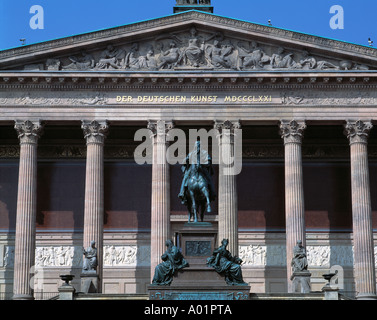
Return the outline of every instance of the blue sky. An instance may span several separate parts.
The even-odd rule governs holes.
[[[22,37],[26,39],[26,44],[30,44],[113,27],[172,14],[176,0],[43,0],[0,0],[0,50],[20,46]],[[215,10],[215,14],[262,24],[267,24],[270,18],[273,26],[359,44],[368,45],[369,36],[375,43],[373,47],[377,47],[377,0],[318,0],[314,1],[298,0],[212,0]],[[341,5],[344,11],[344,29],[331,29],[330,24],[331,15],[330,8],[335,5]],[[44,29],[33,30],[30,26],[30,19],[35,15],[30,13],[30,8],[34,5],[41,5],[44,11]]]

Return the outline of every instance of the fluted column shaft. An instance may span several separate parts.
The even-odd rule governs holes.
[[[16,225],[15,248],[14,275],[14,300],[24,299],[33,300],[33,288],[31,283],[31,272],[35,262],[35,247],[36,225],[37,187],[37,151],[38,139],[42,133],[43,127],[40,122],[23,121],[16,121],[15,126],[20,142],[20,155],[19,172]]]
[[[92,240],[94,241],[97,248],[97,259],[98,263],[97,272],[99,279],[98,291],[101,292],[101,286],[103,271],[103,235],[104,213],[104,144],[108,131],[108,126],[107,121],[82,121],[82,127],[87,146],[86,171],[85,194],[84,217],[83,247],[89,247]]]
[[[172,129],[174,125],[171,121],[166,121],[161,120],[157,121],[150,121],[148,124],[148,128],[151,133],[151,137],[153,145],[152,182],[151,220],[151,280],[153,279],[155,268],[161,261],[161,256],[166,252],[166,240],[170,239],[170,168],[166,158],[168,142],[167,137],[168,132]]]
[[[292,272],[291,263],[293,255],[293,250],[298,240],[301,240],[304,247],[306,247],[305,216],[304,201],[303,179],[302,158],[302,153],[301,149],[302,143],[303,133],[306,127],[305,122],[292,120],[293,121],[281,121],[280,128],[281,135],[284,140],[285,150],[285,204],[286,226],[286,239],[287,273],[288,292],[294,292],[291,280]]]
[[[224,238],[229,240],[229,245],[228,249],[233,256],[238,256],[239,252],[238,237],[238,205],[237,182],[237,177],[234,171],[235,164],[234,159],[235,155],[234,146],[236,130],[241,128],[240,122],[236,121],[235,122],[227,121],[222,122],[216,121],[214,126],[219,134],[219,184],[218,197],[219,201],[218,214],[218,246]]]
[[[373,126],[371,122],[355,121],[357,122],[348,121],[345,127],[345,132],[347,135],[350,143],[351,163],[352,212],[353,222],[354,258],[354,264],[357,299],[377,299],[376,292],[376,284],[373,237],[371,209],[371,201],[369,179],[368,157],[367,144],[369,133]]]

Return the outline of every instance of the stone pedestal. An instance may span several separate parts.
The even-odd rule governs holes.
[[[58,288],[59,296],[59,300],[74,300],[74,295],[76,291],[74,287],[68,284],[65,284]]]
[[[333,288],[329,285],[331,284],[328,284],[322,288],[322,292],[324,293],[325,297],[324,299],[327,300],[339,300],[339,289],[337,288]]]
[[[291,277],[293,294],[294,293],[310,293],[311,289],[310,282],[311,273],[307,271],[303,271],[301,272],[293,272]]]
[[[217,246],[217,230],[211,223],[205,222],[200,222],[196,223],[186,223],[182,229],[178,232],[177,244],[182,250],[183,257],[189,262],[189,267],[183,269],[176,273],[171,286],[158,286],[152,285],[148,287],[149,296],[150,300],[249,300],[250,286],[231,286],[226,284],[225,277],[219,274],[212,268],[207,266],[207,258],[211,256],[214,250]]]
[[[182,249],[182,253],[186,260],[189,261],[191,267],[206,267],[206,259],[211,256],[217,244],[217,231],[215,227],[211,223],[207,222],[198,222],[196,223],[185,223],[184,227],[178,232],[177,245]]]
[[[211,256],[217,245],[217,230],[210,222],[198,222],[196,223],[185,223],[184,227],[178,232],[177,240],[177,244],[182,250],[182,254],[189,263],[189,267],[185,268],[176,274],[173,281],[173,285],[182,287],[187,286],[191,286],[204,281],[208,285],[224,285],[225,281],[224,278],[219,275],[206,265],[207,258]]]
[[[157,286],[148,286],[149,298],[151,300],[249,300],[250,292],[250,286],[230,286],[226,285],[218,286],[207,286],[203,285],[200,281],[198,281],[189,287],[178,286],[174,285],[165,287]]]
[[[185,11],[194,10],[202,11],[210,13],[213,13],[214,11],[214,7],[209,5],[178,5],[173,7],[173,12],[176,13],[180,13]]]
[[[82,273],[80,277],[81,279],[81,289],[80,291],[84,293],[97,293],[99,292],[98,287],[99,289],[99,275],[95,273]]]

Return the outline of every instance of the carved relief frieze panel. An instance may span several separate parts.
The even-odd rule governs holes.
[[[335,265],[339,265],[343,267],[352,267],[354,262],[353,257],[353,247],[345,245],[330,246],[328,245],[317,245],[315,246],[307,246],[307,256],[309,267],[313,268],[318,267],[329,268]],[[239,249],[239,256],[243,261],[243,266],[249,267],[274,266],[286,266],[286,249],[285,245],[277,245],[241,245]],[[375,247],[375,255],[377,255],[377,247]]]
[[[90,71],[107,70],[130,71],[160,71],[164,70],[177,71],[194,70],[209,71],[213,70],[262,71],[278,71],[283,70],[300,71],[315,70],[319,71],[328,70],[332,71],[365,70],[375,69],[375,67],[353,61],[335,57],[326,57],[314,54],[303,48],[293,48],[274,45],[251,38],[237,38],[227,35],[220,29],[212,31],[202,29],[192,24],[189,28],[185,27],[180,31],[166,31],[145,40],[136,40],[123,44],[116,42],[104,45],[102,49],[98,51],[88,50],[72,51],[64,57],[50,57],[46,60],[22,66],[20,70],[33,71],[47,70],[52,71]]]
[[[112,246],[105,246],[104,251],[104,265],[107,266],[125,266],[129,265],[136,264],[137,250],[137,246],[124,246],[120,247]]]
[[[239,245],[239,257],[243,260],[242,265],[246,267],[286,266],[286,248],[284,244],[273,244],[269,245],[261,244]],[[329,268],[335,265],[339,265],[343,267],[352,267],[354,263],[354,257],[353,246],[349,245],[307,245],[307,256],[309,267],[313,268],[318,267]],[[55,267],[82,267],[82,248],[75,246],[37,246],[35,254],[35,265],[38,268]],[[104,247],[104,267],[125,267],[146,266],[150,265],[150,246],[122,245],[108,245]],[[14,268],[14,246],[4,246],[2,253],[2,268]],[[374,249],[376,268],[377,266],[377,245]]]
[[[38,268],[61,267],[82,267],[83,259],[82,247],[74,246],[37,246],[35,252],[35,267]],[[104,267],[126,267],[145,266],[150,266],[150,247],[146,246],[125,245],[121,246],[112,246],[104,246],[104,254],[103,261]],[[2,268],[14,268],[14,246],[5,246],[3,251],[2,262]]]

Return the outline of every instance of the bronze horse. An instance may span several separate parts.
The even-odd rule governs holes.
[[[197,164],[192,164],[190,170],[190,174],[188,178],[187,188],[185,192],[187,201],[187,207],[189,212],[188,221],[190,223],[192,218],[194,222],[198,222],[198,213],[200,207],[200,219],[203,223],[205,209],[209,214],[211,211],[209,185],[207,180],[201,171],[203,170],[201,166]]]

